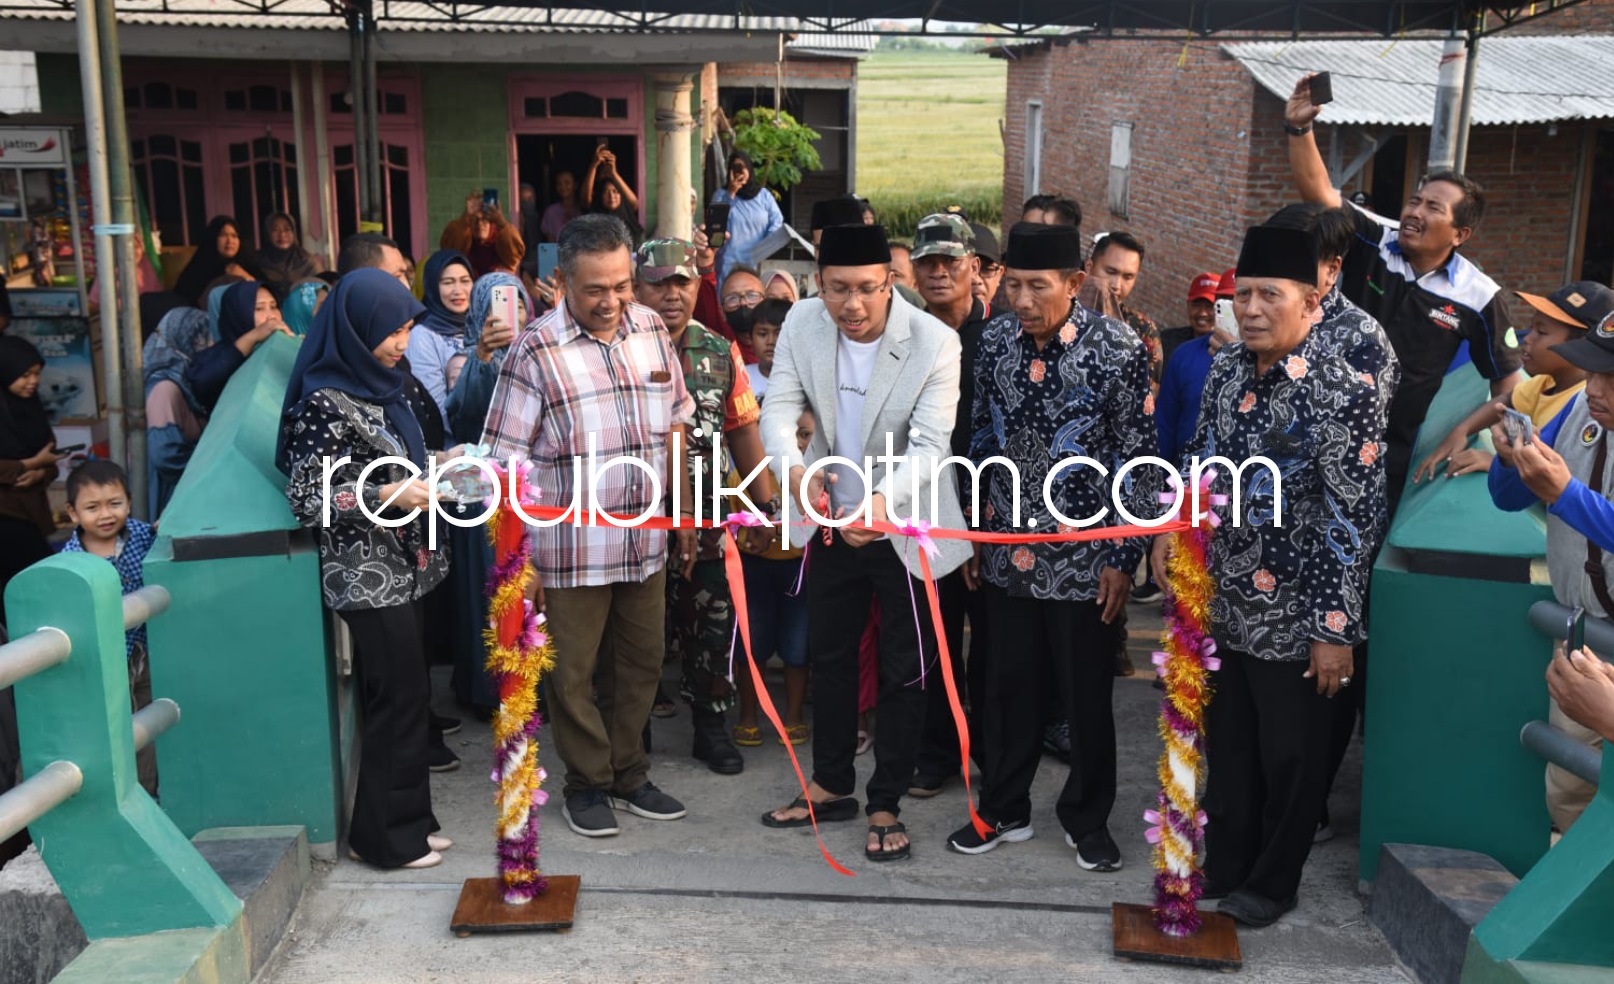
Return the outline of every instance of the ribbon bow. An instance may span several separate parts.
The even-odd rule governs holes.
[[[731,528],[744,527],[758,528],[765,525],[764,521],[751,511],[729,513],[720,524]]]
[[[1170,492],[1160,492],[1157,499],[1163,504],[1173,506],[1169,515],[1174,519],[1179,518],[1182,510],[1182,500],[1183,480],[1174,473],[1169,475],[1167,480],[1171,488]],[[1217,474],[1216,468],[1212,467],[1204,470],[1199,476],[1198,490],[1200,498],[1213,506],[1226,506],[1230,499],[1224,494],[1212,494],[1210,490]],[[1223,521],[1215,511],[1207,510],[1203,518],[1213,528],[1219,527]]]
[[[928,521],[921,519],[910,519],[894,525],[896,531],[906,536],[913,537],[920,549],[933,559],[939,557],[939,548],[930,535],[931,525]]]
[[[1207,637],[1202,640],[1200,651],[1202,667],[1207,671],[1215,671],[1221,668],[1221,660],[1213,655],[1216,651],[1216,645],[1214,639]],[[1168,663],[1170,658],[1168,653],[1161,651],[1155,651],[1150,659],[1157,669],[1157,674],[1162,678],[1166,676]]]
[[[1151,844],[1158,844],[1164,835],[1165,831],[1166,818],[1156,810],[1146,810],[1143,815],[1145,821],[1154,825],[1147,829],[1145,833],[1146,841]],[[1198,811],[1194,818],[1195,825],[1202,829],[1207,822],[1207,814],[1203,811]]]

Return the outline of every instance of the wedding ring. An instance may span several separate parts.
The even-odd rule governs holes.
[[[1348,686],[1351,682],[1351,678],[1348,676],[1342,676],[1339,681],[1342,686]]]

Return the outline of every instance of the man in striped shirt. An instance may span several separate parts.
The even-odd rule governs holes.
[[[667,331],[655,312],[633,302],[631,235],[619,218],[590,214],[570,221],[560,235],[558,271],[564,302],[519,335],[501,369],[482,439],[496,459],[522,458],[534,463],[530,479],[544,504],[634,516],[663,515],[670,488],[679,487],[683,513],[693,514],[685,455],[669,453],[673,440],[684,445],[695,408]],[[535,528],[533,558],[557,663],[549,678],[549,707],[557,751],[566,765],[564,818],[576,833],[595,838],[619,833],[612,808],[651,819],[673,820],[685,816],[684,806],[648,781],[648,759],[641,737],[648,720],[665,654],[664,609],[668,533],[612,526],[604,518],[578,525],[568,521]],[[677,532],[674,561],[687,573],[696,558],[694,531]]]

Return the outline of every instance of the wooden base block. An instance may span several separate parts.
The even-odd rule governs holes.
[[[1203,926],[1197,934],[1187,937],[1177,937],[1162,933],[1155,926],[1150,906],[1120,903],[1112,905],[1113,929],[1113,952],[1116,957],[1216,969],[1235,970],[1242,966],[1242,956],[1234,922],[1230,917],[1216,912],[1202,912]]]
[[[461,938],[474,934],[531,931],[563,931],[571,929],[581,878],[574,875],[549,875],[547,891],[526,904],[512,905],[504,902],[502,882],[498,877],[467,879],[451,921],[451,930]]]

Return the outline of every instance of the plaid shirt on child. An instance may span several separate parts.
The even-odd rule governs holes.
[[[127,595],[144,587],[143,576],[143,560],[154,542],[156,534],[153,526],[131,517],[117,540],[114,556],[106,558],[119,574],[123,594]],[[143,624],[126,632],[126,657],[132,657],[137,644],[144,646],[146,642],[146,628]],[[81,542],[79,532],[75,530],[61,552],[86,552]]]
[[[530,478],[545,505],[567,507],[575,500],[585,513],[588,505],[586,460],[592,438],[597,464],[621,455],[647,462],[659,479],[663,498],[654,501],[649,478],[639,467],[618,465],[601,472],[596,483],[599,508],[621,515],[638,515],[665,500],[670,428],[694,420],[694,403],[685,385],[683,368],[659,317],[648,307],[629,303],[617,335],[607,344],[578,326],[564,303],[519,335],[501,367],[481,441],[491,446],[491,457],[505,463],[512,455],[535,463]],[[646,580],[665,564],[667,533],[614,527],[602,520],[594,527],[561,524],[535,528],[533,563],[546,587],[564,588]],[[574,457],[585,461],[574,472]]]

